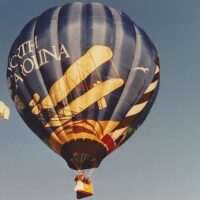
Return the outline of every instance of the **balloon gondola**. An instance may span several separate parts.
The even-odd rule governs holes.
[[[89,175],[85,174],[85,170],[97,168],[104,158],[124,143],[135,131],[141,125],[148,114],[157,96],[159,85],[159,60],[157,50],[145,32],[124,13],[99,3],[85,3],[75,2],[59,7],[51,8],[29,22],[23,29],[13,44],[9,53],[7,74],[8,86],[11,96],[21,117],[34,133],[55,152],[65,159],[70,169],[77,170],[76,183],[77,199],[93,195],[93,187]]]

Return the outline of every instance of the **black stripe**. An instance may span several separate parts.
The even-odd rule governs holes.
[[[153,89],[151,92],[144,94],[141,98],[135,105],[137,105],[145,102],[149,100],[151,97],[154,91]]]
[[[138,115],[139,113],[136,114],[131,116],[125,117],[122,123],[120,123],[120,124],[117,128],[117,129],[121,129],[126,127],[130,125]]]
[[[152,101],[151,103],[152,98],[154,99],[157,93],[159,85],[159,82],[157,86],[152,92],[151,92],[143,95],[143,96],[139,102],[137,104],[145,102],[148,100],[148,102],[142,110],[143,111],[141,111],[138,113],[134,115],[126,117],[124,119],[119,125],[116,129],[120,129],[130,125],[130,124],[134,122],[134,120],[136,120],[144,110],[145,109],[149,107],[151,107]],[[148,112],[147,113],[148,115]]]
[[[159,72],[155,74],[151,82],[152,83],[159,79],[160,73],[161,72]]]

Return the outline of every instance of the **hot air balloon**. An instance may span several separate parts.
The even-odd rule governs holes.
[[[124,13],[99,3],[85,3],[75,2],[59,7],[51,8],[29,22],[23,29],[11,47],[8,62],[7,76],[9,91],[19,113],[25,122],[40,139],[65,160],[70,168],[77,171],[77,175],[75,179],[77,183],[75,189],[77,193],[77,198],[82,198],[93,194],[93,187],[89,176],[84,172],[88,169],[96,169],[104,158],[124,143],[136,130],[143,122],[150,110],[156,98],[159,86],[159,60],[157,50],[143,29],[137,25]]]
[[[6,106],[4,102],[0,101],[0,118],[4,118],[2,119],[7,120],[9,119],[10,111],[8,107]]]

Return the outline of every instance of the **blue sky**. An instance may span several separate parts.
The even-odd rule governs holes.
[[[158,49],[161,63],[161,84],[159,94],[154,107],[143,125],[132,138],[110,156],[106,158],[94,175],[95,194],[90,200],[117,200],[126,199],[149,200],[200,200],[200,161],[199,156],[200,148],[199,119],[200,107],[199,76],[200,70],[199,66],[200,52],[200,27],[199,22],[200,14],[199,10],[200,4],[199,0],[150,0],[131,0],[127,1],[103,0],[101,2],[111,7],[122,10],[126,13],[139,25],[146,31]],[[55,154],[42,143],[26,126],[17,113],[7,91],[6,78],[7,59],[10,47],[24,25],[31,19],[50,7],[67,3],[67,0],[44,0],[40,1],[26,0],[0,0],[0,7],[0,95],[0,99],[5,101],[11,107],[11,119],[6,123],[0,120],[0,199],[5,200],[50,200],[75,199],[74,189],[74,173],[67,166],[64,160]]]

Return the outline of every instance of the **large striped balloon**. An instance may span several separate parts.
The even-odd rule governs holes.
[[[25,122],[39,138],[43,140],[49,147],[64,158],[72,169],[88,169],[98,167],[103,158],[126,141],[142,123],[146,117],[157,95],[159,84],[159,61],[156,49],[144,31],[139,27],[124,13],[97,3],[82,4],[78,2],[68,4],[61,7],[53,7],[32,20],[26,25],[15,41],[10,51],[7,74],[9,91],[19,113]]]

